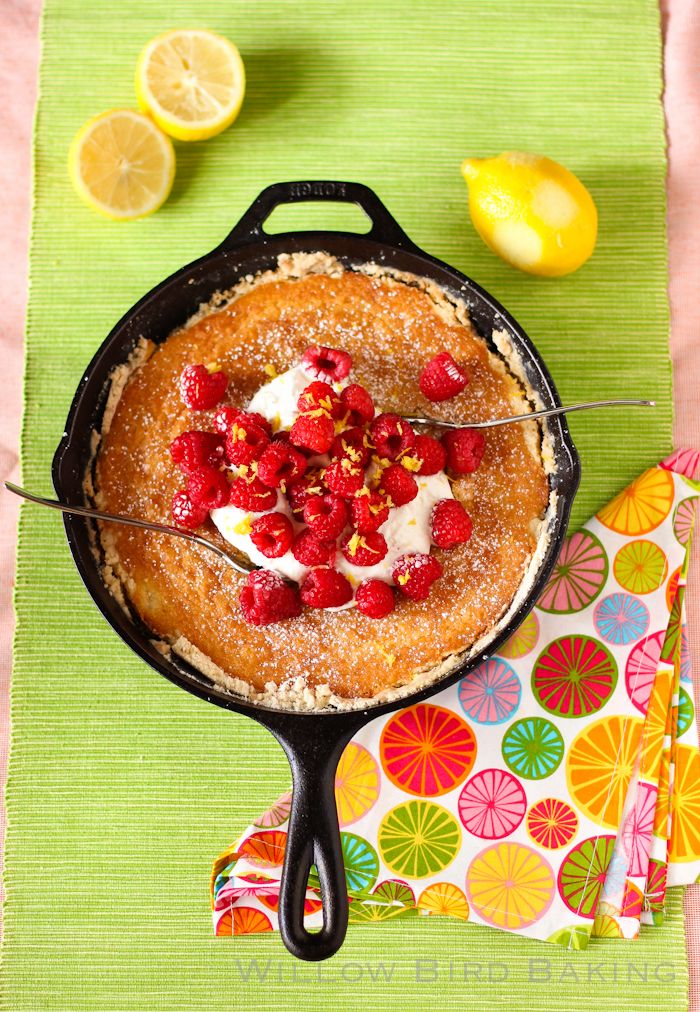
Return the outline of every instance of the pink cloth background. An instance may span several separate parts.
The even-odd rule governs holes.
[[[665,45],[665,106],[669,146],[668,215],[670,257],[671,343],[675,384],[675,444],[700,448],[700,189],[697,167],[700,163],[700,3],[696,0],[661,0]],[[21,414],[22,350],[27,288],[27,259],[31,168],[30,149],[39,51],[38,28],[41,0],[0,0],[0,136],[3,140],[0,156],[0,192],[3,196],[0,231],[0,256],[5,280],[3,321],[0,331],[0,359],[3,363],[3,388],[0,403],[0,480],[18,480],[18,446]],[[9,692],[13,620],[12,599],[17,504],[13,496],[0,491],[0,782],[4,783],[9,735]],[[691,979],[690,1011],[700,1012],[700,886],[689,887],[686,898],[687,945]],[[690,577],[689,626],[696,673],[700,671],[700,538],[696,538]],[[0,846],[4,833],[4,808],[0,812]],[[696,696],[700,702],[700,679],[696,680]]]

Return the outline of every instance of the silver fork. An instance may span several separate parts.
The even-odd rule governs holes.
[[[236,571],[245,575],[259,568],[251,562],[238,561],[217,545],[205,538],[190,531],[125,515],[108,513],[87,507],[69,505],[60,501],[36,495],[7,481],[5,481],[5,488],[28,501],[69,514],[117,523],[176,536],[199,545],[215,553]]]
[[[424,416],[401,416],[411,424],[422,424],[451,429],[467,428],[480,429],[488,428],[516,422],[551,417],[588,409],[617,406],[632,406],[655,407],[657,403],[653,400],[625,399],[616,399],[581,403],[572,405],[540,410],[515,416],[500,418],[484,421],[468,421],[452,422]]]

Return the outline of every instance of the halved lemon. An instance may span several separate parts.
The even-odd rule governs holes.
[[[462,172],[469,189],[469,207],[473,224],[485,243],[508,263],[528,273],[545,276],[561,276],[576,270],[590,257],[596,244],[598,216],[595,204],[589,192],[580,180],[564,166],[546,157],[523,152],[508,152],[493,158],[466,158],[462,164]]]
[[[206,139],[223,131],[235,120],[243,101],[245,90],[245,69],[238,50],[228,39],[206,30],[173,30],[152,39],[144,48],[139,58],[136,71],[136,92],[140,109],[149,112],[157,124],[170,136],[183,141],[196,141]]]
[[[116,109],[98,115],[87,121],[74,137],[69,154],[69,167],[71,179],[78,194],[90,207],[112,219],[125,220],[142,217],[151,213],[161,206],[171,191],[175,173],[175,155],[172,142],[148,117],[134,110]]]

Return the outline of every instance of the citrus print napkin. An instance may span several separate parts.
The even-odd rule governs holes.
[[[700,871],[700,752],[694,711],[684,605],[687,562],[700,482],[695,481],[700,454],[681,450],[635,480],[582,529],[569,536],[535,609],[502,648],[457,684],[416,705],[379,718],[356,734],[341,758],[335,782],[352,924],[422,914],[443,914],[582,949],[592,936],[636,938],[641,923],[661,922],[667,885],[693,882]],[[217,935],[234,935],[274,930],[291,795],[285,793],[215,861],[212,878],[213,923]],[[322,924],[318,884],[312,874],[307,892],[307,921],[310,928]]]

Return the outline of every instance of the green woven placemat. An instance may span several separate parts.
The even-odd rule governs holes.
[[[565,399],[644,393],[662,402],[656,413],[572,416],[585,471],[573,522],[579,523],[643,468],[670,450],[671,430],[664,231],[664,153],[658,12],[654,1],[490,0],[470,2],[282,2],[223,0],[85,4],[80,0],[49,0],[44,18],[40,100],[35,134],[35,188],[23,449],[24,482],[50,493],[49,465],[80,372],[116,318],[160,278],[214,246],[264,185],[283,178],[354,178],[374,187],[415,241],[480,281],[511,309],[543,351]],[[294,963],[277,938],[211,939],[207,894],[210,859],[289,782],[284,759],[270,737],[250,722],[197,701],[160,678],[134,657],[97,615],[75,573],[56,517],[28,508],[22,518],[17,585],[18,618],[10,779],[3,1007],[9,1010],[169,1010],[305,1007],[439,1008],[645,1009],[686,1007],[686,975],[680,895],[673,896],[667,922],[634,944],[594,943],[587,953],[573,953],[441,919],[352,928],[341,955],[317,968]],[[238,42],[248,70],[248,96],[236,127],[210,143],[179,147],[174,195],[155,217],[131,225],[107,224],[77,202],[67,179],[65,154],[81,121],[104,108],[133,104],[132,73],[138,51],[149,37],[172,26],[197,23],[222,32]],[[601,209],[600,242],[593,262],[568,280],[539,280],[514,272],[485,249],[468,222],[460,159],[512,148],[542,150],[581,174]],[[349,223],[357,217],[299,205],[277,219],[289,227]]]

